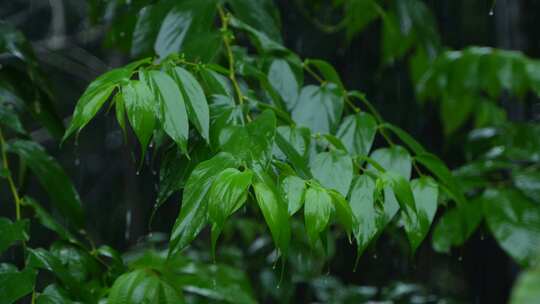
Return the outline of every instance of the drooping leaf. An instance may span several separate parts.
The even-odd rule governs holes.
[[[230,21],[230,25],[240,30],[247,32],[252,42],[257,49],[259,53],[287,53],[290,52],[277,41],[272,39],[264,32],[260,31],[239,19],[234,17],[232,17]]]
[[[208,203],[208,208],[209,220],[213,223],[212,232],[212,248],[214,248],[217,240],[227,218],[229,217],[241,207],[243,206],[246,201],[249,188],[251,184],[253,175],[252,171],[248,169],[242,172],[234,168],[227,168],[218,174],[211,187],[209,192]]]
[[[221,148],[220,141],[221,133],[225,132],[229,132],[233,129],[227,127],[245,125],[244,112],[246,108],[242,105],[236,105],[234,101],[230,96],[222,95],[214,95],[210,107],[210,119],[211,123],[210,128],[210,139],[212,148],[217,151]]]
[[[303,88],[300,93],[298,100],[292,112],[292,118],[298,125],[308,127],[314,133],[335,133],[342,114],[344,103],[343,97],[339,88],[334,83],[329,83],[322,86],[309,85]]]
[[[8,151],[15,153],[21,157],[33,172],[49,195],[52,204],[56,208],[76,227],[80,228],[84,227],[84,217],[80,199],[78,194],[74,186],[67,175],[57,162],[50,156],[49,156],[41,146],[35,142],[23,140],[16,140],[8,144]]]
[[[375,118],[369,114],[363,112],[345,117],[337,132],[337,136],[343,143],[347,149],[348,152],[354,157],[360,155],[367,156],[371,149],[377,129],[377,124]]]
[[[43,208],[38,202],[33,199],[29,197],[25,197],[22,201],[24,206],[28,206],[34,210],[35,216],[41,224],[45,227],[58,234],[60,238],[71,242],[77,244],[79,243],[77,239],[73,236],[71,232],[54,219],[52,215]]]
[[[500,246],[515,260],[520,264],[524,266],[530,264],[537,257],[540,246],[540,208],[529,200],[521,193],[512,189],[488,189],[483,194],[485,218],[490,229]]]
[[[367,175],[363,174],[356,178],[352,185],[350,197],[350,203],[351,209],[357,223],[357,225],[353,231],[356,239],[358,255],[362,254],[369,244],[378,236],[397,213],[399,206],[392,192],[389,188],[384,189],[384,201],[381,208],[376,201],[378,199],[374,195],[377,191],[375,181]]]
[[[276,129],[276,118],[274,112],[270,110],[266,110],[254,120],[245,126],[230,126],[222,131],[220,135],[221,150],[232,154],[244,161],[252,168],[259,168],[263,169],[267,167],[270,162]]]
[[[333,151],[320,153],[315,157],[311,166],[314,177],[326,188],[337,190],[342,196],[347,196],[353,177],[353,162],[349,155],[342,151],[332,150]]]
[[[273,87],[279,94],[287,106],[287,110],[292,110],[297,102],[300,86],[291,67],[287,61],[283,59],[274,59],[270,65],[268,72],[268,80]]]
[[[449,252],[452,246],[461,246],[474,232],[483,218],[482,206],[482,202],[478,200],[470,200],[465,205],[448,210],[440,219],[435,227],[432,239],[432,246],[435,251],[447,253]]]
[[[437,207],[438,190],[436,182],[428,177],[422,177],[414,180],[411,183],[416,208],[416,212],[404,217],[404,227],[412,249],[413,254],[429,232]]]
[[[209,110],[208,103],[204,94],[204,92],[198,82],[192,74],[186,70],[180,67],[175,67],[172,73],[174,78],[179,85],[186,103],[187,112],[189,119],[199,132],[208,143],[210,139],[209,136]]]
[[[70,298],[68,292],[59,286],[55,284],[51,284],[46,287],[36,298],[35,300],[37,304],[68,304],[74,302]]]
[[[22,220],[13,222],[7,218],[0,217],[0,254],[2,254],[5,250],[18,241],[29,241],[29,236],[27,231],[29,224],[27,220]]]
[[[120,68],[114,69],[100,76],[91,83],[80,98],[73,113],[73,117],[69,126],[64,135],[63,140],[64,141],[75,132],[78,132],[94,117],[117,86],[129,80],[134,70],[139,66],[147,63],[151,60],[147,58],[132,63]]]
[[[312,246],[314,246],[319,239],[321,234],[327,227],[331,216],[334,210],[334,208],[330,194],[323,188],[317,186],[315,187],[311,187],[306,191],[304,209],[305,228],[309,239]]]
[[[288,209],[287,204],[282,199],[279,190],[270,176],[263,172],[259,172],[255,171],[255,181],[253,185],[257,201],[266,222],[270,230],[274,242],[280,251],[281,255],[286,256],[288,253],[291,231],[287,209]]]
[[[158,303],[170,304],[177,303],[181,304],[185,302],[182,292],[165,281],[163,277],[151,269],[138,269],[120,276],[116,280],[111,288],[108,299],[108,303],[113,304],[129,304]]]
[[[155,109],[157,104],[152,93],[146,83],[137,80],[133,80],[122,87],[122,98],[124,101],[128,119],[132,128],[137,136],[141,146],[142,156],[144,160],[144,156],[154,130],[156,124]]]
[[[281,183],[281,187],[285,200],[288,205],[288,214],[291,216],[295,214],[302,206],[304,203],[306,187],[306,184],[304,180],[296,176],[287,176]]]
[[[390,187],[402,210],[410,217],[414,217],[416,210],[416,205],[411,187],[408,180],[403,177],[403,176],[392,171],[389,171],[382,174],[381,178],[383,182]]]
[[[302,178],[311,178],[312,174],[309,168],[308,162],[310,149],[310,135],[309,130],[305,128],[301,128],[285,126],[281,126],[277,128],[274,151],[274,157],[275,157],[281,160],[290,162],[291,164]]]
[[[338,192],[334,190],[327,191],[331,196],[334,208],[338,223],[342,226],[349,237],[355,225],[358,225],[354,221],[354,216],[350,205],[345,198],[345,197]]]
[[[184,99],[180,90],[172,78],[165,73],[160,71],[149,71],[147,75],[150,86],[157,97],[159,101],[159,116],[163,129],[179,146],[183,151],[187,151],[187,142],[189,135],[189,124]]]
[[[8,264],[0,264],[0,303],[5,304],[11,304],[33,291],[34,285],[37,272],[31,268],[27,268],[20,272],[15,266]]]
[[[225,169],[237,167],[237,162],[233,156],[227,153],[221,153],[208,160],[203,162],[196,166],[186,183],[183,194],[181,207],[179,215],[172,230],[169,253],[171,256],[185,248],[198,234],[207,223],[208,197],[208,193],[213,182],[216,178],[217,174]]]

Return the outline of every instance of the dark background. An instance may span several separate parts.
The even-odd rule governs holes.
[[[126,145],[112,114],[101,113],[81,134],[77,142],[68,142],[61,147],[42,130],[36,127],[31,135],[47,148],[62,164],[74,181],[85,204],[90,233],[98,243],[107,243],[118,249],[127,249],[149,232],[148,222],[156,195],[158,166],[149,158],[143,170],[137,175],[136,143],[132,136]],[[381,24],[375,21],[348,43],[342,33],[327,34],[320,31],[300,13],[294,0],[278,0],[281,14],[284,44],[304,58],[322,58],[334,64],[348,88],[364,91],[385,119],[406,129],[429,149],[441,156],[452,168],[463,163],[462,147],[458,144],[465,134],[456,134],[455,138],[445,139],[438,117],[438,109],[431,104],[419,105],[415,100],[406,60],[400,61],[391,66],[381,66],[380,46]],[[329,267],[330,272],[351,284],[383,286],[398,280],[421,283],[436,293],[455,297],[471,303],[505,303],[519,269],[497,245],[495,241],[483,233],[481,228],[468,243],[448,256],[432,253],[430,241],[426,240],[414,257],[407,253],[408,247],[403,233],[390,231],[384,234],[374,246],[361,258],[357,272],[351,271],[355,256],[355,249],[345,242],[338,244],[336,254]],[[85,0],[0,0],[0,18],[22,30],[32,43],[56,94],[57,108],[64,118],[68,119],[78,98],[88,83],[109,68],[119,66],[129,61],[129,57],[116,50],[103,47],[106,27],[93,24],[88,20]],[[435,14],[443,46],[459,49],[472,45],[488,46],[523,51],[527,56],[540,58],[540,1],[497,0],[492,16],[490,12],[493,0],[430,0],[426,2]],[[178,197],[176,196],[159,211],[151,230],[169,232],[178,212]],[[507,101],[506,107],[510,119],[516,121],[527,120],[534,114],[532,107]],[[1,215],[13,213],[6,187],[0,186]],[[33,181],[26,186],[39,198],[47,196]],[[32,235],[40,234],[44,246],[49,243],[46,232],[32,231]],[[335,11],[336,19],[341,12]]]

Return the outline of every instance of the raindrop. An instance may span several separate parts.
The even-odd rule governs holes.
[[[376,253],[375,255],[374,253],[373,258],[373,259],[377,259],[378,258]]]
[[[157,171],[153,169],[152,171],[152,175],[156,176],[157,175]]]
[[[494,14],[494,10],[492,7],[489,12],[489,16],[493,16]]]
[[[140,176],[140,171],[138,169],[136,172],[137,177],[139,174]]]
[[[130,239],[130,231],[132,216],[131,209],[126,212],[126,224],[125,235],[125,239],[126,241]]]
[[[77,157],[74,162],[75,166],[79,166],[80,164],[80,159]]]
[[[460,257],[459,255],[458,260],[460,263],[463,259],[463,257],[461,256]]]
[[[480,240],[483,241],[485,240],[485,235],[482,233],[480,237]]]

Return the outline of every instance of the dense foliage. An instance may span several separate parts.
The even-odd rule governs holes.
[[[540,95],[540,63],[517,52],[478,47],[450,51],[441,45],[433,15],[423,1],[334,1],[331,8],[345,12],[338,24],[330,26],[314,18],[315,24],[324,31],[344,33],[348,41],[378,19],[382,20],[382,65],[407,59],[417,101],[436,103],[447,140],[462,130],[472,130],[462,143],[467,162],[453,171],[405,130],[384,120],[365,93],[347,88],[336,69],[324,59],[304,59],[283,45],[279,13],[272,1],[228,0],[154,1],[88,1],[91,19],[109,26],[106,45],[129,54],[133,62],[108,71],[90,83],[77,102],[67,129],[54,107],[54,95],[29,43],[20,32],[6,24],[0,24],[0,52],[17,58],[0,69],[0,176],[11,192],[15,216],[0,218],[0,254],[9,249],[15,257],[0,265],[0,303],[12,303],[22,298],[35,303],[205,303],[209,301],[233,303],[254,303],[262,301],[293,302],[301,284],[310,285],[313,300],[336,303],[352,303],[374,299],[409,302],[412,296],[427,304],[437,300],[420,286],[401,284],[378,290],[343,285],[337,278],[319,278],[336,252],[336,243],[346,241],[357,256],[349,261],[350,270],[386,230],[404,231],[410,247],[400,254],[413,256],[432,230],[432,247],[436,252],[449,253],[452,247],[462,246],[485,223],[496,243],[525,270],[512,295],[512,303],[529,303],[538,293],[539,272],[536,263],[540,247],[540,126],[534,122],[510,122],[500,101],[508,95],[516,102],[527,102],[527,93]],[[105,244],[97,244],[86,230],[89,217],[74,185],[62,167],[26,130],[34,119],[64,146],[73,144],[97,115],[112,111],[127,143],[135,136],[137,174],[152,169],[148,161],[159,163],[159,183],[150,223],[159,221],[164,204],[179,204],[180,211],[168,234],[152,233],[136,246],[122,253]],[[26,178],[36,178],[50,198],[45,204],[23,190]],[[31,225],[53,231],[53,243],[33,243]],[[326,5],[297,1],[305,16],[316,15]],[[260,276],[248,272],[250,262]]]

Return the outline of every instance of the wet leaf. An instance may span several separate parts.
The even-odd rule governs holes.
[[[227,153],[220,153],[212,158],[197,165],[191,174],[184,189],[180,213],[172,230],[170,244],[169,255],[173,255],[185,248],[199,233],[206,224],[208,215],[207,213],[208,207],[208,193],[213,182],[216,178],[218,173],[228,168],[234,168],[238,166],[237,162],[233,156]]]
[[[279,94],[287,106],[287,110],[292,110],[296,104],[300,90],[299,83],[291,67],[287,61],[283,59],[274,59],[270,65],[268,73],[268,80],[273,87]]]
[[[330,194],[323,188],[315,186],[316,187],[311,187],[306,191],[304,209],[305,228],[312,247],[314,247],[320,237],[320,234],[325,230],[329,223],[330,218],[334,210],[334,208]]]
[[[377,124],[375,119],[369,114],[363,112],[354,115],[350,115],[344,118],[337,132],[337,136],[343,143],[352,157],[360,155],[367,156],[371,149],[377,129]]]
[[[411,181],[411,186],[414,196],[416,211],[404,217],[404,227],[412,249],[413,254],[427,235],[431,226],[437,208],[438,190],[437,184],[430,177],[423,177]]]
[[[314,133],[334,133],[338,126],[342,114],[344,103],[343,97],[339,88],[334,84],[330,83],[319,87],[319,86],[310,85],[302,88],[296,104],[292,112],[292,118],[298,125],[308,127]]]
[[[186,70],[180,67],[175,67],[172,73],[173,77],[179,85],[186,103],[187,111],[189,119],[199,132],[204,139],[209,143],[209,109],[207,101],[202,88],[192,74]]]
[[[156,102],[150,88],[142,81],[133,80],[122,87],[122,99],[124,100],[128,118],[131,126],[138,138],[141,146],[142,155],[141,159],[143,159],[148,145],[152,136],[156,123],[155,110],[156,106]]]
[[[485,191],[482,197],[484,204],[484,210],[486,221],[493,235],[501,247],[515,260],[520,264],[525,266],[528,265],[537,257],[540,246],[540,208],[535,204],[528,200],[524,195],[517,191],[512,189],[497,189],[493,188]]]
[[[163,129],[178,145],[183,151],[187,151],[187,142],[189,135],[189,124],[184,99],[180,90],[172,78],[165,73],[160,71],[148,71],[148,80],[152,89],[152,90],[159,101],[159,116]]]
[[[320,153],[315,157],[311,166],[314,178],[315,177],[325,188],[337,190],[342,196],[347,196],[353,177],[353,162],[349,155],[342,151],[332,150],[333,151]]]
[[[74,186],[65,172],[59,164],[50,156],[49,156],[41,146],[35,142],[23,140],[17,140],[9,143],[7,151],[15,153],[25,161],[28,166],[33,172],[49,195],[52,205],[62,213],[75,227],[82,228],[85,226],[85,221],[81,202],[78,194]]]
[[[288,205],[288,214],[291,216],[295,214],[301,208],[304,203],[306,187],[306,184],[304,180],[296,176],[286,176],[281,183],[281,188],[284,195],[285,200]]]

